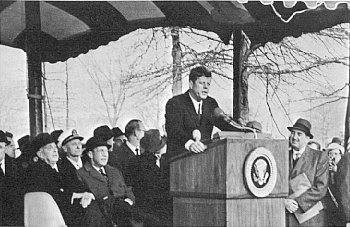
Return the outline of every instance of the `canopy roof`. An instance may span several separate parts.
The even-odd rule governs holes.
[[[190,27],[206,31],[215,32],[225,43],[229,42],[233,29],[238,28],[243,29],[250,39],[253,45],[258,44],[264,44],[269,41],[278,42],[286,36],[292,36],[297,37],[304,33],[315,32],[342,23],[350,23],[350,11],[347,4],[338,4],[333,11],[328,9],[323,5],[309,10],[307,5],[300,2],[292,4],[290,8],[286,8],[282,1],[268,5],[255,1],[244,3],[240,3],[236,1],[85,1],[40,1],[40,11],[36,12],[26,9],[27,3],[23,1],[0,1],[0,44],[26,50],[26,34],[28,30],[26,23],[26,13],[40,15],[40,25],[35,26],[40,28],[42,61],[52,62],[64,61],[71,57],[75,57],[90,50],[117,40],[122,36],[140,28],[167,27],[171,26]],[[280,19],[287,18],[298,11],[305,11],[297,14],[287,23]],[[281,18],[276,15],[276,11],[281,14]]]

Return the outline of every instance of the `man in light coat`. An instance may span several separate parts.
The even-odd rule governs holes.
[[[287,219],[287,226],[326,226],[327,224],[325,210],[317,207],[324,206],[323,202],[327,191],[329,174],[328,169],[328,157],[326,152],[321,152],[311,148],[306,144],[314,137],[311,133],[311,126],[310,122],[304,119],[298,119],[292,127],[288,127],[291,133],[290,138],[290,144],[291,146],[289,164],[290,168],[289,181],[289,195],[285,200],[285,204]],[[315,216],[311,217],[306,221],[301,223],[297,220],[296,216],[305,214],[310,209],[318,209],[319,213]],[[304,184],[306,183],[310,183],[310,187],[299,194],[297,190],[302,189],[300,181],[293,186],[296,177],[301,178]],[[318,204],[321,200],[322,205]]]

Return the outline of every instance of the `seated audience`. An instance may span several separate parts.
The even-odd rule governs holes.
[[[171,225],[172,205],[172,201],[169,192],[169,186],[170,184],[167,171],[165,171],[161,157],[166,152],[166,138],[160,136],[160,131],[156,129],[152,129],[145,132],[145,136],[141,140],[141,148],[144,149],[144,153],[131,159],[128,168],[128,173],[130,173],[130,182],[136,197],[136,206],[148,215],[144,222],[145,226],[167,226]]]
[[[67,193],[79,192],[83,192],[84,189],[82,188],[77,176],[77,170],[82,168],[83,164],[81,156],[82,156],[82,143],[83,137],[79,136],[75,129],[71,129],[66,131],[62,133],[57,140],[57,146],[62,150],[63,154],[61,158],[57,163],[60,170],[62,176],[62,180]],[[74,221],[70,223],[73,225],[79,225],[83,216],[83,210],[78,204],[74,204],[75,206],[75,216],[70,220]],[[78,183],[71,183],[76,182]]]
[[[81,181],[94,195],[96,199],[87,209],[84,218],[84,226],[130,226],[131,222],[130,220],[134,213],[134,208],[135,198],[131,188],[127,187],[121,172],[117,169],[108,165],[107,165],[109,154],[108,150],[111,146],[100,137],[92,137],[87,141],[85,154],[87,155],[89,161],[84,164],[83,168],[78,170],[78,176]]]
[[[17,166],[14,158],[10,157],[6,152],[6,151],[11,144],[11,141],[8,140],[6,134],[0,130],[0,226],[17,225],[23,225],[23,210],[18,209],[22,207],[23,199],[21,199],[20,194],[18,182],[18,175]]]
[[[52,138],[48,133],[41,133],[32,140],[32,148],[38,157],[39,159],[33,166],[28,187],[28,192],[46,192],[50,194],[56,202],[67,225],[77,225],[76,218],[81,219],[77,216],[81,215],[80,207],[86,208],[94,198],[93,194],[89,192],[83,192],[85,188],[76,177],[76,181],[65,182],[65,177],[63,174],[64,170],[57,163],[59,159],[58,150],[54,140]],[[73,184],[77,189],[80,184],[80,190],[72,192],[71,187],[68,187],[68,184]]]

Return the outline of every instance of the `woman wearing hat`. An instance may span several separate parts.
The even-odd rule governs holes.
[[[342,222],[338,207],[339,207],[339,189],[335,181],[335,174],[337,173],[338,169],[338,164],[341,159],[343,154],[344,154],[344,147],[340,145],[341,144],[335,142],[331,142],[324,151],[328,153],[329,161],[329,186],[326,197],[327,216],[328,222],[328,226],[340,226]]]
[[[140,145],[144,152],[142,155],[133,157],[130,162],[127,173],[131,173],[127,177],[129,178],[136,198],[136,204],[145,214],[143,215],[145,220],[144,223],[147,226],[166,226],[171,225],[171,216],[172,202],[169,193],[169,184],[168,173],[163,167],[161,159],[162,154],[164,154],[166,150],[166,138],[161,136],[159,130],[155,129],[146,131],[144,137],[140,140]]]

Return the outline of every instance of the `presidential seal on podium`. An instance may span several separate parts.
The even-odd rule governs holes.
[[[259,197],[266,197],[271,193],[275,186],[277,178],[277,167],[275,159],[273,155],[270,151],[263,147],[258,147],[251,151],[249,155],[247,156],[244,167],[244,179],[249,190],[254,196]]]

